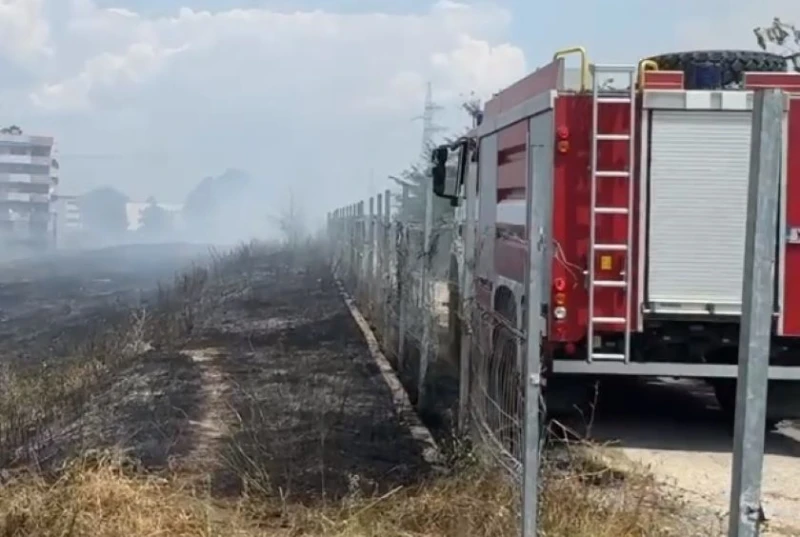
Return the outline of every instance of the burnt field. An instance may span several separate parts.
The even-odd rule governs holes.
[[[395,415],[391,397],[357,327],[321,259],[246,246],[227,256],[208,256],[208,249],[144,246],[119,248],[16,264],[5,269],[0,288],[0,355],[3,361],[0,436],[6,473],[33,464],[47,471],[88,450],[114,449],[149,471],[173,470],[188,478],[205,480],[218,495],[239,495],[245,489],[306,499],[342,497],[357,488],[372,492],[418,480],[427,470],[416,445]]]
[[[18,365],[38,365],[41,361],[54,360],[70,351],[81,339],[85,338],[112,319],[127,316],[132,308],[141,304],[160,282],[170,283],[176,272],[196,261],[207,261],[213,250],[206,245],[167,244],[122,246],[82,252],[62,253],[0,264],[0,356],[3,362]]]
[[[0,535],[101,537],[167,535],[202,537],[263,536],[374,537],[392,535],[499,537],[517,535],[518,488],[503,475],[477,464],[472,452],[447,453],[445,472],[430,467],[410,432],[408,415],[399,411],[364,337],[330,275],[319,245],[291,251],[252,243],[222,255],[201,247],[125,247],[5,265],[0,294]],[[544,465],[541,525],[555,537],[688,535],[681,509],[645,474],[598,470],[595,456],[576,445],[573,464],[560,459]]]

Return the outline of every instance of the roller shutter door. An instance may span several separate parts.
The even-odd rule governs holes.
[[[651,114],[649,210],[648,300],[656,309],[658,303],[689,306],[693,304],[721,306],[725,310],[740,310],[743,269],[751,129],[751,111],[656,110]]]

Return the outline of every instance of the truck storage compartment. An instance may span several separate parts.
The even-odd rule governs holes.
[[[647,299],[653,311],[692,312],[740,313],[751,132],[751,112],[736,110],[653,110],[651,118],[649,170],[648,218]]]

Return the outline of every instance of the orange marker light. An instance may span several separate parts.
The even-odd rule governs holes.
[[[557,305],[561,306],[565,304],[565,301],[566,297],[564,293],[558,293],[554,294],[554,300]]]
[[[557,148],[558,152],[564,154],[568,152],[570,147],[569,141],[565,140],[560,140],[557,144]]]

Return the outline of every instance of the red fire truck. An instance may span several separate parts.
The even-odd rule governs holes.
[[[455,144],[435,149],[436,159],[457,152],[459,160],[457,181],[433,180],[435,195],[451,199],[461,218],[462,240],[469,230],[463,213],[472,211],[475,224],[472,240],[460,241],[451,262],[451,281],[462,283],[451,291],[451,308],[459,309],[468,286],[473,301],[503,320],[492,336],[495,348],[509,342],[508,332],[522,331],[524,310],[523,284],[526,267],[526,188],[532,188],[532,198],[548,211],[545,227],[546,258],[541,310],[546,320],[546,362],[552,375],[692,377],[709,381],[723,410],[732,415],[735,403],[753,95],[753,88],[776,87],[786,91],[779,223],[776,232],[775,317],[768,417],[770,423],[800,415],[800,346],[800,74],[788,72],[785,58],[762,52],[720,51],[671,54],[645,59],[637,65],[603,65],[590,63],[582,46],[557,52],[553,61],[495,95],[485,105],[473,131]],[[494,352],[487,367],[487,373],[521,371],[520,353]],[[581,69],[565,69],[564,57],[570,53],[580,56]],[[505,405],[518,405],[516,396],[496,396]]]

